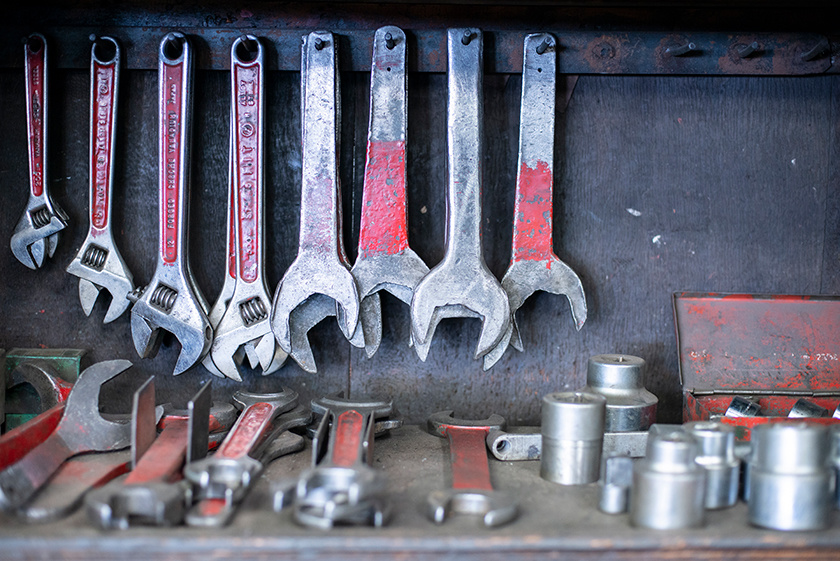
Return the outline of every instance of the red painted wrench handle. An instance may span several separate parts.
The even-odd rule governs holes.
[[[145,453],[126,479],[124,484],[135,484],[170,481],[179,471],[185,461],[188,443],[189,419],[172,419],[166,425],[164,429]]]
[[[245,409],[237,420],[227,437],[219,447],[214,457],[234,459],[243,457],[247,455],[258,446],[272,422],[279,412],[279,408],[274,404],[266,402],[260,402],[250,405]]]
[[[73,455],[73,451],[69,448],[61,438],[54,433],[20,460],[0,473],[0,504],[4,509],[11,510],[18,508],[28,501],[38,489],[42,487],[67,459]]]
[[[397,254],[408,248],[408,237],[406,212],[406,146],[404,140],[387,141],[381,140],[368,140],[363,192],[363,198],[360,229],[359,256],[364,258],[384,254]]]
[[[18,461],[34,448],[42,443],[54,432],[62,417],[64,410],[64,404],[60,403],[37,416],[24,424],[13,429],[0,437],[0,471]]]
[[[336,415],[331,461],[335,466],[344,467],[353,467],[360,459],[362,442],[365,437],[365,430],[366,426],[365,417],[359,412],[355,410],[346,410]]]
[[[486,437],[489,431],[488,427],[467,427],[449,426],[444,429],[450,445],[450,457],[453,479],[452,489],[472,489],[489,491],[493,490],[490,478],[486,449]]]
[[[25,54],[26,102],[28,133],[28,148],[31,194],[37,198],[43,195],[46,172],[46,128],[47,106],[46,102],[47,86],[46,68],[47,64],[47,43],[43,35],[37,34],[32,34],[27,39],[24,46]]]
[[[552,203],[553,177],[550,163],[542,161],[532,162],[533,167],[527,162],[522,162],[517,177],[512,246],[512,260],[544,260],[552,251],[552,242],[553,207]]]
[[[113,152],[114,148],[120,57],[119,47],[113,39],[105,37],[93,42],[91,54],[91,127],[90,152],[90,217],[91,231],[93,235],[104,233],[109,228],[111,200],[111,191],[113,180]],[[102,49],[105,41],[111,42],[115,54],[108,60],[103,60],[96,52]]]

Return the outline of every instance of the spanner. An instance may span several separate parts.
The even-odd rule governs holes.
[[[77,255],[67,268],[67,272],[79,277],[79,294],[82,307],[86,315],[90,315],[101,289],[105,288],[112,298],[103,323],[110,323],[127,310],[131,303],[127,295],[134,290],[133,278],[115,244],[112,231],[112,204],[115,134],[117,111],[120,59],[120,47],[112,37],[94,38],[91,54],[90,157],[90,225],[88,234]]]
[[[213,337],[213,331],[206,314],[208,307],[193,278],[188,255],[188,226],[189,152],[192,104],[192,52],[189,42],[183,34],[174,32],[166,35],[161,42],[159,52],[159,206],[159,247],[157,267],[151,282],[136,298],[131,317],[132,336],[135,348],[142,358],[152,357],[157,354],[163,330],[171,332],[181,343],[181,349],[173,374],[180,374],[200,361],[209,350]]]
[[[17,365],[11,373],[9,389],[22,384],[30,384],[39,397],[40,405],[40,413],[64,403],[72,390],[73,384],[62,379],[49,362],[36,360],[23,361]]]
[[[47,161],[47,96],[48,92],[47,73],[47,42],[43,35],[34,32],[26,39],[24,48],[25,56],[26,100],[30,181],[30,193],[26,208],[13,233],[10,244],[12,252],[19,261],[31,269],[36,269],[42,266],[46,256],[53,257],[58,241],[58,233],[68,225],[68,218],[64,211],[50,198],[48,186]]]
[[[231,48],[231,127],[232,141],[236,262],[236,278],[230,302],[217,328],[211,350],[212,363],[227,377],[241,381],[235,357],[241,347],[252,344],[264,373],[274,364],[277,345],[268,320],[269,308],[271,301],[264,274],[264,177],[263,170],[264,148],[264,59],[263,48],[257,37],[246,35],[236,39]]]
[[[24,505],[32,496],[69,457],[82,452],[116,450],[128,446],[130,439],[130,424],[105,420],[98,411],[100,385],[133,366],[127,360],[113,360],[94,364],[81,373],[65,404],[64,414],[55,431],[41,444],[16,463],[0,472],[0,508],[11,511]]]
[[[371,77],[370,112],[358,251],[358,256],[351,270],[356,281],[361,301],[360,321],[364,336],[366,354],[369,358],[378,350],[382,334],[381,308],[378,291],[386,290],[406,304],[410,304],[414,289],[430,269],[408,245],[406,178],[407,85],[406,76],[406,40],[404,32],[398,27],[388,26],[377,30],[374,38]]]
[[[577,331],[581,329],[587,317],[587,305],[581,280],[571,268],[557,257],[553,250],[552,213],[555,105],[556,101],[556,39],[548,32],[527,35],[524,43],[519,146],[511,257],[510,264],[502,280],[502,285],[509,299],[511,320],[500,342],[483,359],[484,370],[489,369],[501,358],[510,342],[518,350],[523,350],[514,314],[529,296],[539,290],[567,296]]]
[[[339,327],[349,341],[356,331],[359,312],[359,298],[355,282],[344,250],[342,238],[339,183],[337,170],[340,111],[337,64],[337,47],[333,33],[318,30],[305,37],[302,48],[302,72],[301,83],[303,123],[302,144],[302,171],[299,248],[297,257],[285,274],[277,288],[271,313],[271,327],[281,348],[288,353],[292,353],[290,318],[291,312],[312,295],[321,294],[334,299]]]
[[[432,415],[428,421],[428,431],[434,435],[447,438],[449,442],[449,450],[452,469],[452,489],[445,491],[434,491],[428,496],[429,517],[437,524],[442,524],[450,513],[481,515],[485,526],[490,527],[499,526],[509,522],[518,516],[518,508],[516,500],[508,494],[494,490],[490,479],[485,440],[491,430],[504,430],[505,421],[500,415],[491,415],[488,419],[481,421],[461,420],[452,417],[452,411],[444,411]]]
[[[447,172],[448,176],[446,249],[443,260],[422,279],[415,289],[411,304],[412,335],[418,355],[424,361],[439,320],[445,317],[481,317],[482,327],[474,358],[482,357],[497,344],[507,330],[510,319],[508,298],[498,281],[488,269],[482,254],[481,231],[481,210],[483,118],[483,41],[481,32],[476,29],[448,29]]]

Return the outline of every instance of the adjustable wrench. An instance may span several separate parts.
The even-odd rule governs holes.
[[[143,358],[156,356],[164,329],[170,332],[181,342],[181,349],[173,374],[178,375],[196,364],[209,351],[214,333],[206,314],[207,304],[194,282],[188,255],[188,225],[189,155],[192,103],[192,49],[184,34],[172,32],[166,35],[161,42],[159,52],[159,189],[160,195],[159,238],[159,250],[156,270],[151,282],[139,295],[135,292],[132,298],[136,298],[131,317],[132,338],[138,354]]]
[[[450,513],[481,515],[485,526],[490,527],[504,525],[518,516],[518,507],[514,498],[508,494],[493,490],[490,479],[485,440],[490,430],[504,430],[505,421],[500,415],[492,415],[487,420],[475,421],[456,419],[452,417],[452,411],[444,411],[432,415],[428,421],[428,431],[434,435],[447,438],[449,442],[452,471],[452,489],[445,491],[434,491],[428,496],[429,517],[437,524],[442,524]]]
[[[53,257],[58,241],[58,233],[66,227],[69,220],[66,214],[50,197],[48,187],[47,160],[47,63],[47,42],[43,35],[34,32],[26,39],[24,49],[25,55],[26,101],[28,136],[28,148],[30,179],[30,193],[26,208],[13,233],[10,244],[12,252],[19,261],[31,269],[36,269],[42,266],[46,256]]]
[[[483,83],[483,41],[481,31],[474,29],[448,29],[448,90],[447,171],[448,175],[446,248],[443,260],[422,279],[415,289],[411,304],[412,337],[419,357],[425,361],[438,321],[446,317],[479,317],[483,323],[474,358],[482,357],[499,342],[507,329],[510,319],[508,298],[498,281],[488,269],[483,257],[481,243],[481,209],[483,117],[482,87]]]
[[[211,349],[212,361],[224,375],[237,381],[241,381],[235,357],[241,347],[252,345],[264,374],[269,374],[268,369],[276,364],[277,345],[268,320],[268,310],[271,300],[264,276],[264,178],[263,169],[264,147],[264,61],[263,48],[257,37],[246,35],[236,39],[231,48],[231,130],[232,140],[234,205],[232,211],[234,216],[236,248],[236,278],[232,295],[226,311],[219,322]]]
[[[295,520],[303,525],[327,529],[337,525],[345,524],[383,526],[387,520],[389,508],[385,495],[387,485],[384,473],[371,467],[373,452],[374,430],[376,419],[390,415],[393,410],[391,401],[354,401],[335,398],[321,398],[312,402],[313,413],[322,416],[313,443],[313,467],[302,475],[297,484],[295,503]]]
[[[351,270],[357,284],[361,303],[360,321],[364,336],[366,354],[370,358],[380,346],[382,332],[382,320],[378,291],[385,290],[409,305],[415,288],[430,269],[408,245],[406,175],[407,82],[406,77],[406,40],[404,32],[398,27],[388,26],[377,30],[374,39],[371,73],[370,113],[358,252],[358,256]]]
[[[113,159],[117,110],[120,58],[119,44],[111,36],[94,40],[91,52],[90,159],[90,226],[88,234],[77,255],[67,268],[67,272],[79,277],[79,294],[83,311],[89,316],[101,289],[105,288],[112,298],[103,323],[110,323],[127,310],[131,303],[127,295],[134,290],[133,278],[115,244],[111,227],[113,180]]]
[[[69,457],[83,452],[117,450],[128,446],[130,439],[130,424],[106,420],[100,415],[98,408],[100,386],[105,382],[131,367],[131,362],[124,360],[113,360],[94,364],[81,373],[66,401],[64,414],[55,431],[42,443],[13,465],[0,472],[0,508],[11,511],[23,506],[61,465]]]
[[[587,317],[587,305],[581,280],[573,270],[556,256],[553,250],[552,215],[554,136],[556,90],[556,40],[550,33],[529,34],[525,39],[521,102],[519,147],[513,227],[511,262],[502,280],[502,286],[507,294],[510,306],[510,323],[501,340],[483,359],[484,370],[489,369],[501,358],[510,342],[518,350],[523,350],[514,314],[529,296],[539,290],[567,296],[577,331],[581,329]]]
[[[359,298],[355,282],[344,250],[341,232],[340,189],[337,170],[340,111],[337,64],[337,47],[333,33],[317,30],[305,37],[302,48],[302,172],[299,249],[297,257],[285,274],[276,291],[271,313],[271,327],[281,348],[294,357],[290,321],[291,313],[311,296],[321,294],[334,300],[339,327],[349,341],[356,331],[359,312]]]

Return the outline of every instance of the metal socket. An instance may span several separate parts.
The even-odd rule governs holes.
[[[789,418],[821,418],[830,417],[831,413],[828,409],[824,408],[809,400],[804,398],[800,398],[795,402],[788,415]]]
[[[606,406],[606,399],[600,395],[586,392],[576,391],[551,393],[544,397],[542,403],[542,446],[540,468],[540,474],[544,479],[564,485],[575,485],[595,482],[599,478]]]
[[[735,432],[733,427],[716,421],[698,421],[685,424],[685,432],[694,438],[699,447],[696,463],[702,467],[706,473],[705,497],[704,504],[706,509],[718,509],[732,507],[737,501],[739,488],[740,468],[740,461],[735,455]]]
[[[636,461],[633,472],[633,489],[630,502],[630,521],[633,526],[663,530],[701,527],[705,521],[705,472],[696,462],[698,446],[694,438],[683,431],[674,431],[669,433],[649,437],[646,458]]]
[[[730,418],[747,417],[754,417],[760,415],[761,408],[759,404],[746,398],[739,396],[735,396],[726,411],[725,416]]]
[[[600,482],[600,494],[599,509],[603,512],[610,514],[618,514],[626,512],[628,508],[630,491],[632,486],[633,472],[633,457],[617,454],[608,456],[604,459],[603,476]]]
[[[641,357],[621,354],[602,354],[591,357],[588,362],[586,385],[580,391],[603,395],[607,399],[605,429],[609,432],[622,432],[646,430],[655,422],[658,398],[653,394],[644,388],[643,377],[645,362]]]
[[[814,530],[827,528],[831,521],[830,516],[834,501],[834,484],[835,476],[830,456],[831,438],[829,431],[825,426],[806,422],[779,422],[763,424],[755,428],[752,433],[753,449],[750,462],[748,511],[750,523],[756,526],[779,530]]]

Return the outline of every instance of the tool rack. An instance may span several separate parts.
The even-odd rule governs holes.
[[[462,418],[502,414],[514,427],[539,423],[539,398],[547,392],[583,386],[588,356],[619,351],[647,359],[647,387],[660,398],[659,422],[680,422],[682,401],[670,295],[675,291],[840,294],[840,29],[828,16],[829,2],[699,2],[688,5],[532,1],[528,6],[511,3],[256,3],[246,6],[214,2],[55,5],[37,1],[13,10],[0,26],[1,230],[9,237],[25,201],[27,173],[21,36],[36,31],[46,34],[51,50],[49,177],[54,196],[72,219],[55,256],[43,270],[26,270],[8,251],[0,253],[0,347],[86,348],[89,362],[125,357],[135,362],[136,382],[154,373],[160,398],[183,402],[210,375],[200,367],[173,379],[170,373],[178,345],[164,346],[156,359],[140,361],[132,348],[127,315],[103,326],[101,303],[87,319],[78,304],[76,279],[64,271],[86,234],[90,33],[109,34],[121,40],[125,57],[118,129],[114,211],[119,247],[138,283],[148,282],[153,270],[157,226],[156,47],[164,33],[178,29],[195,39],[197,59],[190,244],[198,283],[211,301],[221,285],[227,163],[229,44],[243,32],[259,35],[268,47],[267,248],[269,286],[274,287],[295,256],[300,184],[300,36],[319,28],[338,34],[342,89],[341,172],[346,245],[351,261],[355,258],[368,109],[370,49],[375,28],[397,24],[409,34],[409,234],[412,246],[431,267],[442,257],[445,205],[446,27],[471,26],[485,30],[484,251],[491,271],[500,278],[509,261],[523,36],[528,32],[551,31],[558,39],[559,88],[554,208],[555,252],[581,275],[591,313],[585,327],[575,332],[565,298],[537,293],[518,315],[526,352],[511,351],[488,373],[471,358],[479,323],[455,319],[440,324],[427,363],[420,362],[408,345],[408,309],[395,299],[383,298],[384,342],[373,359],[348,344],[334,324],[324,322],[309,334],[320,371],[310,376],[291,363],[270,377],[246,376],[244,386],[267,391],[281,383],[299,390],[303,400],[332,393],[391,396],[409,425],[377,443],[376,466],[388,470],[397,510],[388,528],[315,532],[295,526],[287,513],[272,514],[263,495],[272,479],[308,466],[308,451],[274,462],[230,528],[211,532],[183,529],[101,533],[87,526],[82,515],[42,527],[0,521],[0,558],[202,558],[213,555],[241,557],[411,558],[618,558],[723,557],[800,558],[838,556],[838,529],[812,533],[767,532],[747,526],[745,505],[709,514],[705,529],[663,534],[630,528],[625,517],[598,513],[596,487],[561,488],[539,479],[537,462],[490,463],[494,484],[520,494],[523,509],[519,521],[497,530],[480,529],[469,518],[436,527],[423,516],[426,493],[447,486],[446,442],[422,433],[417,427],[431,412],[454,408]],[[133,382],[105,387],[104,410],[127,411]],[[214,397],[228,397],[240,384],[214,378]],[[695,46],[680,57],[667,54],[690,44]],[[741,56],[755,42],[760,49]]]

